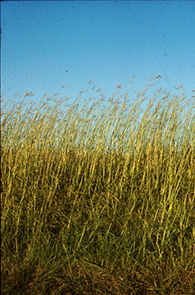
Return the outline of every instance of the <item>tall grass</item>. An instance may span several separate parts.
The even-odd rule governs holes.
[[[38,104],[29,101],[30,97],[27,93],[21,103],[8,108],[3,102],[2,111],[1,138],[1,207],[2,290],[4,294],[193,294],[195,274],[195,106],[193,98],[187,98],[182,94],[175,96],[161,89],[147,99],[147,87],[130,100],[127,93],[121,98],[117,92],[109,99],[102,96],[84,101],[79,97],[69,105],[69,99],[51,99],[43,97]]]

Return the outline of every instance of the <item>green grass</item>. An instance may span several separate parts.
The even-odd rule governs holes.
[[[53,294],[79,295],[84,294],[147,294],[193,294],[195,277],[195,109],[194,96],[190,99],[181,93],[175,96],[164,90],[160,89],[147,99],[147,88],[137,93],[130,101],[127,93],[121,97],[118,89],[111,99],[102,96],[88,99],[83,102],[82,94],[69,106],[69,99],[42,98],[39,104],[30,103],[30,94],[27,94],[21,103],[14,105],[12,109],[3,102],[2,111],[1,138],[1,254],[2,294]]]

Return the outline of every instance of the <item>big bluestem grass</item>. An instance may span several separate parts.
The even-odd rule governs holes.
[[[27,93],[21,102],[8,108],[3,102],[1,129],[1,210],[2,287],[4,294],[157,294],[193,294],[195,246],[195,123],[194,98],[187,98],[184,94],[174,95],[165,90],[160,89],[147,99],[147,88],[137,93],[133,99],[129,99],[127,92],[122,98],[117,92],[108,100],[104,95],[83,101],[80,95],[73,103],[70,99],[42,98],[38,104],[29,101],[30,97]]]

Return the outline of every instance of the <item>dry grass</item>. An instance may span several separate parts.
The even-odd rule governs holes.
[[[122,99],[117,91],[110,100],[98,92],[99,98],[91,98],[83,102],[81,95],[69,106],[69,100],[49,99],[43,97],[39,104],[34,104],[29,101],[30,95],[26,95],[22,102],[10,108],[3,103],[1,134],[1,212],[2,294],[87,294],[193,294],[195,277],[195,128],[194,97],[188,98],[182,94],[175,96],[164,90],[160,89],[147,99],[147,91],[151,91],[151,86],[139,92],[130,101],[126,93]]]

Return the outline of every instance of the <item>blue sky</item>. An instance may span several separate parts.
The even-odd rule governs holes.
[[[134,90],[142,88],[148,79],[159,74],[163,77],[158,80],[158,85],[174,91],[174,87],[182,84],[190,94],[195,87],[195,1],[189,1],[3,1],[1,5],[1,27],[2,31],[1,50],[1,92],[5,99],[13,99],[15,94],[22,97],[27,90],[35,93],[34,100],[39,100],[45,93],[52,97],[56,92],[63,96],[70,95],[73,99],[77,97],[80,90],[85,90],[89,88],[88,81],[92,79],[94,84],[109,96],[112,96],[117,84],[121,84],[126,91],[129,81],[133,75],[137,76],[133,84]]]

